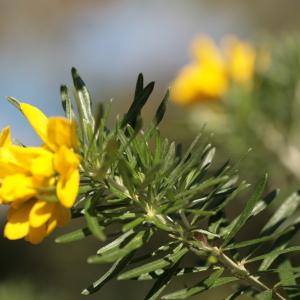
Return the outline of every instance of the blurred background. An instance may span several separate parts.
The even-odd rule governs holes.
[[[27,144],[40,144],[33,131],[16,110],[6,102],[5,97],[12,96],[35,105],[42,109],[47,115],[62,114],[58,89],[62,83],[70,84],[70,70],[72,66],[77,67],[88,86],[95,102],[114,99],[113,113],[124,113],[132,96],[137,74],[143,71],[146,81],[155,80],[157,84],[151,102],[146,109],[145,117],[149,115],[160,101],[166,89],[174,79],[181,68],[189,62],[189,44],[200,33],[208,34],[218,41],[226,34],[233,34],[245,40],[251,40],[265,34],[272,34],[273,38],[289,32],[297,33],[300,28],[300,20],[299,16],[300,2],[292,0],[262,0],[245,1],[229,0],[225,1],[199,0],[182,1],[176,0],[154,1],[136,0],[111,1],[92,0],[88,1],[66,0],[39,1],[35,0],[0,0],[0,128],[11,124],[13,136]],[[32,300],[37,299],[83,299],[79,292],[102,273],[105,268],[87,265],[85,260],[87,256],[95,252],[98,245],[92,238],[88,239],[89,243],[79,243],[64,246],[53,243],[54,234],[47,241],[37,246],[32,246],[23,241],[9,242],[0,237],[0,299]],[[185,121],[189,113],[185,107],[170,103],[168,112],[162,127],[163,133],[180,142],[189,142],[201,126],[192,125]],[[124,299],[141,300],[149,283],[138,283],[119,282],[110,284],[99,293],[89,297],[89,299]],[[279,186],[284,195],[299,187],[299,179],[279,164],[275,174],[271,173],[270,187]],[[231,156],[231,149],[237,149],[234,143],[232,147],[221,147],[218,157],[223,161]],[[239,151],[235,151],[233,159],[238,160],[253,144],[245,142]],[[250,153],[244,160],[248,170],[257,168],[258,161],[253,160]],[[270,162],[264,159],[259,162],[261,172],[269,170]],[[5,221],[5,210],[1,208],[0,220],[3,225]],[[229,290],[220,290],[218,299],[223,299]],[[256,175],[250,172],[242,172],[251,179],[255,179]],[[206,299],[217,299],[215,294],[211,297],[208,293]],[[222,144],[216,137],[216,144]]]

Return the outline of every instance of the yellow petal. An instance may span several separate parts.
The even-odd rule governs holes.
[[[71,214],[70,209],[66,208],[59,204],[56,204],[55,209],[55,215],[57,219],[57,224],[59,227],[63,227],[64,226],[69,222],[71,218]]]
[[[39,227],[43,225],[48,221],[51,216],[53,212],[54,206],[55,205],[54,203],[50,203],[43,201],[40,200],[35,203],[30,212],[29,218],[31,227],[35,228]]]
[[[73,148],[73,149],[77,147],[76,128],[76,127],[74,122],[62,117],[52,117],[48,119],[47,136],[47,138],[48,144],[54,146],[55,149],[57,149],[61,146],[65,146],[68,148]]]
[[[29,104],[25,103],[20,103],[20,108],[22,112],[27,119],[28,121],[36,132],[45,143],[47,143],[47,128],[48,118],[37,108]]]
[[[227,55],[228,61],[228,72],[232,79],[240,83],[246,83],[250,82],[253,76],[254,70],[255,65],[256,55],[254,48],[249,44],[245,42],[240,41],[233,37],[229,37],[224,41],[225,51]]]
[[[59,200],[62,205],[68,208],[72,207],[76,199],[78,193],[79,187],[79,178],[80,180],[79,174],[79,170],[75,169],[66,176],[60,176],[60,177],[57,184],[57,196]]]
[[[57,219],[53,216],[51,216],[47,223],[46,228],[47,228],[46,230],[46,234],[48,235],[52,233],[53,231],[57,226]]]
[[[27,235],[29,231],[29,214],[31,209],[34,202],[33,201],[29,201],[20,206],[21,207],[17,209],[11,208],[10,209],[8,217],[8,220],[4,229],[4,236],[11,240],[21,239]]]
[[[191,49],[192,53],[195,58],[197,63],[202,64],[206,63],[206,64],[222,66],[224,65],[224,57],[223,59],[222,54],[220,51],[217,47],[213,39],[208,36],[200,36],[193,41]]]
[[[216,100],[220,98],[226,92],[228,84],[228,79],[225,70],[222,66],[215,65],[208,63],[204,63],[200,65],[196,64],[192,64],[184,68],[180,73],[176,79],[171,89],[171,99],[176,102],[180,104],[190,104],[195,102],[199,102],[209,100]]]
[[[0,189],[0,199],[4,202],[10,202],[19,200],[24,201],[29,199],[34,196],[37,192],[33,185],[32,178],[26,176],[22,174],[14,174],[16,175],[11,175],[4,178]]]
[[[70,220],[71,216],[70,209],[64,207],[61,205],[62,204],[56,203],[54,208],[53,213],[51,217],[47,223],[47,235],[49,235],[57,226],[62,227],[66,225]]]
[[[70,149],[64,146],[61,146],[55,154],[54,159],[54,167],[55,169],[58,173],[66,176],[70,171],[76,168],[78,168],[80,163],[79,156]]]
[[[45,224],[37,228],[30,227],[29,231],[25,239],[33,244],[39,244],[47,235],[46,225]]]
[[[53,153],[49,152],[51,151],[44,150],[43,153],[33,160],[31,166],[31,173],[36,176],[40,176],[49,177],[53,175],[54,173],[53,159],[54,159]]]
[[[25,147],[14,145],[9,146],[0,148],[0,174],[4,173],[1,170],[2,165],[6,166],[10,166],[10,168],[14,167],[16,173],[27,173],[31,171],[31,167],[34,162],[34,160],[42,156],[42,157],[46,156],[50,152],[45,149],[41,147]]]
[[[22,166],[19,165],[17,160],[14,154],[11,150],[13,146],[8,146],[6,147],[0,147],[0,177],[3,177],[17,173],[24,173],[26,174],[28,170],[26,167]]]
[[[0,133],[0,147],[6,146],[12,144],[10,132],[10,128],[9,127],[5,127],[5,129],[4,127]]]

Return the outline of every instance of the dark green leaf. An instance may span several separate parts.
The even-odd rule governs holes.
[[[287,253],[296,252],[300,251],[300,246],[294,246],[289,248],[283,249],[277,249],[262,255],[247,260],[246,263],[250,263],[261,260],[265,259],[267,257],[274,255],[278,256],[279,255]]]
[[[219,277],[223,274],[224,270],[223,268],[219,268],[221,269],[214,271],[211,275],[200,282],[194,286],[190,288],[186,288],[170,294],[163,296],[162,299],[186,299],[202,292],[211,288],[225,284],[232,281],[236,278],[230,277],[224,277],[223,280],[218,282]]]
[[[280,284],[283,286],[290,286],[297,285],[296,278],[295,280],[295,275],[292,268],[291,262],[289,260],[284,260],[279,266],[278,268],[278,272],[280,280]],[[287,293],[289,294],[288,290]]]
[[[168,90],[165,95],[162,101],[157,110],[155,115],[154,122],[155,126],[158,126],[159,124],[162,120],[164,116],[166,111],[166,107],[169,96],[169,90]]]
[[[265,176],[258,184],[253,194],[247,202],[245,208],[241,214],[238,218],[236,223],[235,223],[233,228],[231,230],[227,235],[224,240],[222,247],[225,247],[237,233],[245,224],[252,214],[252,212],[255,206],[260,199],[263,192],[264,191],[267,180],[267,176]]]
[[[128,255],[133,251],[141,247],[144,243],[143,241],[145,237],[146,233],[146,231],[140,231],[131,238],[126,244],[122,245],[116,249],[112,250],[108,252],[105,252],[99,255],[92,256],[88,258],[88,263],[94,264],[101,263],[109,263],[114,262]]]
[[[72,103],[67,86],[63,85],[62,85],[60,89],[61,97],[62,101],[62,105],[66,116],[69,120],[73,120],[75,117],[72,105]]]
[[[104,227],[100,225],[98,219],[97,215],[97,211],[95,209],[95,203],[94,198],[88,198],[85,200],[84,213],[87,225],[90,230],[96,238],[102,241],[106,241],[106,237],[104,233]]]
[[[300,203],[300,196],[299,192],[295,192],[291,196],[287,198],[277,210],[266,224],[262,230],[263,235],[264,234],[268,234],[273,231],[281,224],[283,220],[292,215],[296,210]]]
[[[85,295],[89,295],[94,293],[100,289],[109,281],[118,275],[127,265],[130,261],[133,255],[133,253],[132,253],[127,256],[115,262],[109,270],[96,281],[91,285],[83,290],[81,294]]]
[[[256,295],[256,299],[263,300],[273,300],[273,295],[272,290],[269,290],[262,292]]]
[[[141,275],[149,273],[159,269],[165,268],[175,263],[188,252],[187,248],[180,249],[181,247],[182,246],[178,246],[174,251],[174,252],[168,255],[161,259],[156,260],[146,264],[130,270],[118,276],[118,280],[125,280],[129,279],[136,278]]]
[[[175,264],[163,272],[158,278],[151,289],[147,295],[146,294],[145,300],[154,300],[158,299],[158,298],[169,283],[171,279],[177,272],[178,267],[181,260],[180,258]]]
[[[67,243],[84,239],[86,236],[91,235],[91,231],[87,228],[82,228],[66,234],[60,236],[55,239],[55,242],[63,244],[63,243]]]

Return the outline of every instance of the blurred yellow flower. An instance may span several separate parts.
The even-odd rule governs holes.
[[[225,51],[227,62],[227,71],[232,80],[242,84],[246,84],[250,82],[253,76],[254,70],[255,65],[256,55],[254,48],[248,43],[240,41],[234,37],[229,37],[224,40]]]
[[[175,102],[182,104],[189,104],[201,101],[220,99],[227,91],[231,81],[234,81],[241,84],[246,84],[252,80],[255,62],[255,51],[250,45],[233,38],[228,38],[224,40],[225,49],[219,49],[211,38],[207,37],[200,37],[195,40],[192,45],[192,52],[193,60],[191,64],[185,67],[180,71],[171,88],[171,99]]]
[[[40,110],[26,103],[20,103],[20,109],[45,144],[40,147],[25,147],[12,144],[9,128],[4,128],[0,134],[0,203],[10,205],[7,223],[4,230],[4,235],[9,239],[17,239],[24,238],[33,243],[37,243],[53,231],[56,226],[62,226],[71,218],[69,209],[74,203],[78,194],[79,184],[79,167],[80,161],[79,156],[76,152],[77,147],[76,128],[73,122],[61,117],[55,117],[47,118]]]

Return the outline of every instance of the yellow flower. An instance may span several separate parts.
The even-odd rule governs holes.
[[[225,50],[223,51],[217,47],[213,40],[208,37],[202,37],[195,40],[192,45],[192,52],[193,60],[191,64],[182,69],[173,83],[171,90],[171,99],[175,102],[182,104],[189,104],[209,100],[220,100],[228,90],[231,80],[240,84],[246,84],[252,79],[254,70],[255,58],[255,51],[248,43],[241,42],[236,39],[227,39]]]
[[[63,226],[70,220],[70,207],[75,203],[79,188],[79,167],[80,161],[79,156],[76,152],[77,148],[76,128],[73,122],[61,117],[55,117],[47,118],[40,110],[26,103],[20,103],[20,109],[42,140],[44,144],[40,147],[26,147],[14,145],[11,141],[9,128],[4,128],[0,134],[0,203],[10,205],[7,223],[4,230],[5,237],[12,240],[24,238],[34,244],[39,243],[58,226]]]
[[[80,162],[78,154],[75,151],[77,147],[76,128],[74,122],[73,122],[61,117],[56,117],[48,118],[39,110],[33,106],[22,102],[19,107],[31,125],[35,130],[45,144],[44,148],[53,157],[41,156],[32,169],[35,173],[40,173],[40,175],[48,175],[49,170],[52,168],[52,175],[57,175],[56,194],[60,203],[64,206],[69,208],[73,205],[78,193],[79,185],[79,166]]]
[[[45,201],[32,199],[21,204],[18,208],[10,207],[8,218],[4,231],[4,236],[11,240],[15,240],[24,238],[28,241],[34,244],[39,243],[57,227],[55,226],[63,226],[70,220],[70,210],[57,203],[50,203]]]
[[[225,65],[220,53],[211,39],[207,38],[199,38],[194,42],[192,50],[195,58],[195,62],[185,68],[180,72],[173,85],[171,91],[171,99],[178,103],[184,104],[188,104],[204,100],[209,100],[221,97],[227,89],[227,81]]]
[[[230,77],[235,81],[239,83],[245,84],[249,83],[253,76],[256,57],[256,54],[252,46],[248,43],[240,41],[233,37],[224,39],[225,49],[225,53],[227,56],[227,69]]]

